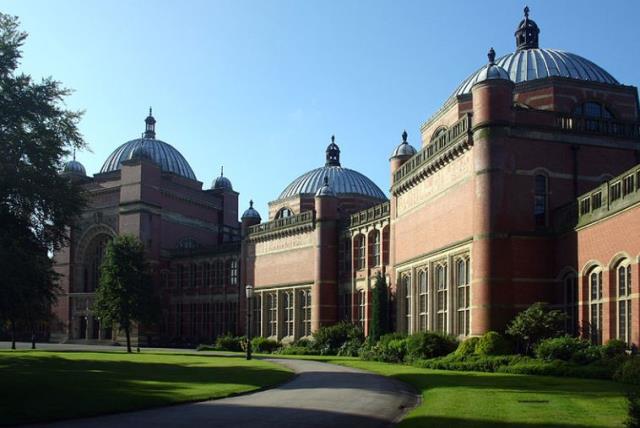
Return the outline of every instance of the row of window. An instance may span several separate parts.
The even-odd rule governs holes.
[[[455,260],[451,279],[446,262],[435,263],[434,266],[417,269],[414,276],[409,272],[400,275],[400,282],[399,311],[400,315],[399,320],[404,319],[402,329],[408,333],[416,331],[435,331],[462,336],[470,335],[471,300],[470,277],[470,259],[466,257]]]
[[[381,265],[387,265],[389,262],[389,228],[388,226],[381,230],[375,229],[371,231],[366,235],[358,234],[353,239],[353,258],[356,270],[366,269],[365,267],[373,268]]]
[[[238,262],[235,258],[225,262],[221,261],[198,263],[191,263],[187,265],[181,264],[177,264],[175,274],[176,284],[179,288],[186,287],[195,287],[199,286],[206,287],[217,287],[225,285],[230,285],[234,286],[238,284],[239,277]]]
[[[640,190],[640,171],[628,175],[617,181],[610,184],[609,189],[609,201],[612,202],[627,196],[628,195]],[[584,215],[601,207],[602,205],[602,191],[598,190],[580,201],[580,214]]]
[[[631,295],[632,289],[632,270],[628,261],[623,261],[616,266],[614,278],[615,294],[609,298],[614,301],[613,307],[616,314],[612,314],[610,318],[615,324],[615,337],[629,344],[632,343],[631,335],[632,317]],[[586,321],[582,327],[594,343],[601,344],[603,336],[603,307],[604,303],[603,292],[603,271],[601,267],[595,267],[589,271],[586,277],[587,285],[588,311]],[[579,302],[578,287],[575,274],[569,274],[564,278],[565,294],[565,310],[567,314],[567,331],[572,334],[577,335],[581,333],[578,321]]]
[[[165,330],[170,337],[198,339],[210,341],[214,338],[228,333],[237,334],[236,329],[238,316],[237,312],[238,308],[236,301],[229,301],[225,302],[197,303],[178,303],[173,306],[173,310],[165,321]]]
[[[300,290],[291,290],[267,292],[256,294],[251,302],[252,308],[252,330],[257,335],[280,338],[287,337],[302,337],[311,335],[311,289],[302,289]]]

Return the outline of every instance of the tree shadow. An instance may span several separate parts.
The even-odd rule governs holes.
[[[4,355],[0,357],[0,425],[4,425],[78,417],[174,404],[180,402],[217,398],[249,391],[283,382],[291,377],[291,373],[279,368],[259,367],[248,365],[241,360],[231,361],[220,366],[208,365],[206,359],[211,357],[189,355],[191,360],[180,362],[175,354],[166,354],[167,358],[176,359],[168,362],[148,361],[150,354],[141,354],[140,361],[91,359],[69,359],[45,353],[15,355]],[[126,356],[118,351],[117,357]],[[108,357],[109,353],[99,353]]]

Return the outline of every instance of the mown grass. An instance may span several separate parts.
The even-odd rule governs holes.
[[[257,360],[247,361],[240,357],[154,353],[127,354],[120,352],[59,352],[37,351],[0,351],[0,425],[56,420],[132,410],[222,397],[242,393],[283,382],[293,375],[289,370],[271,363]]]

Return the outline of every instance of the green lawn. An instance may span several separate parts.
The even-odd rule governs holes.
[[[223,397],[283,382],[293,375],[290,371],[274,364],[257,360],[247,361],[239,357],[153,353],[128,354],[120,352],[58,352],[36,351],[0,351],[0,425],[69,418],[173,404],[181,402]]]
[[[398,426],[403,427],[560,427],[622,427],[626,416],[625,386],[614,382],[580,379],[491,373],[459,372],[424,369],[407,366],[346,359],[329,360],[335,363],[379,373],[413,385],[422,395],[422,404],[412,411]]]

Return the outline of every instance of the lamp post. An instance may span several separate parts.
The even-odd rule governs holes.
[[[247,302],[246,309],[246,326],[247,338],[246,359],[251,361],[251,341],[252,337],[251,332],[251,313],[252,305],[251,305],[254,292],[253,286],[249,284],[245,285],[246,298]]]

